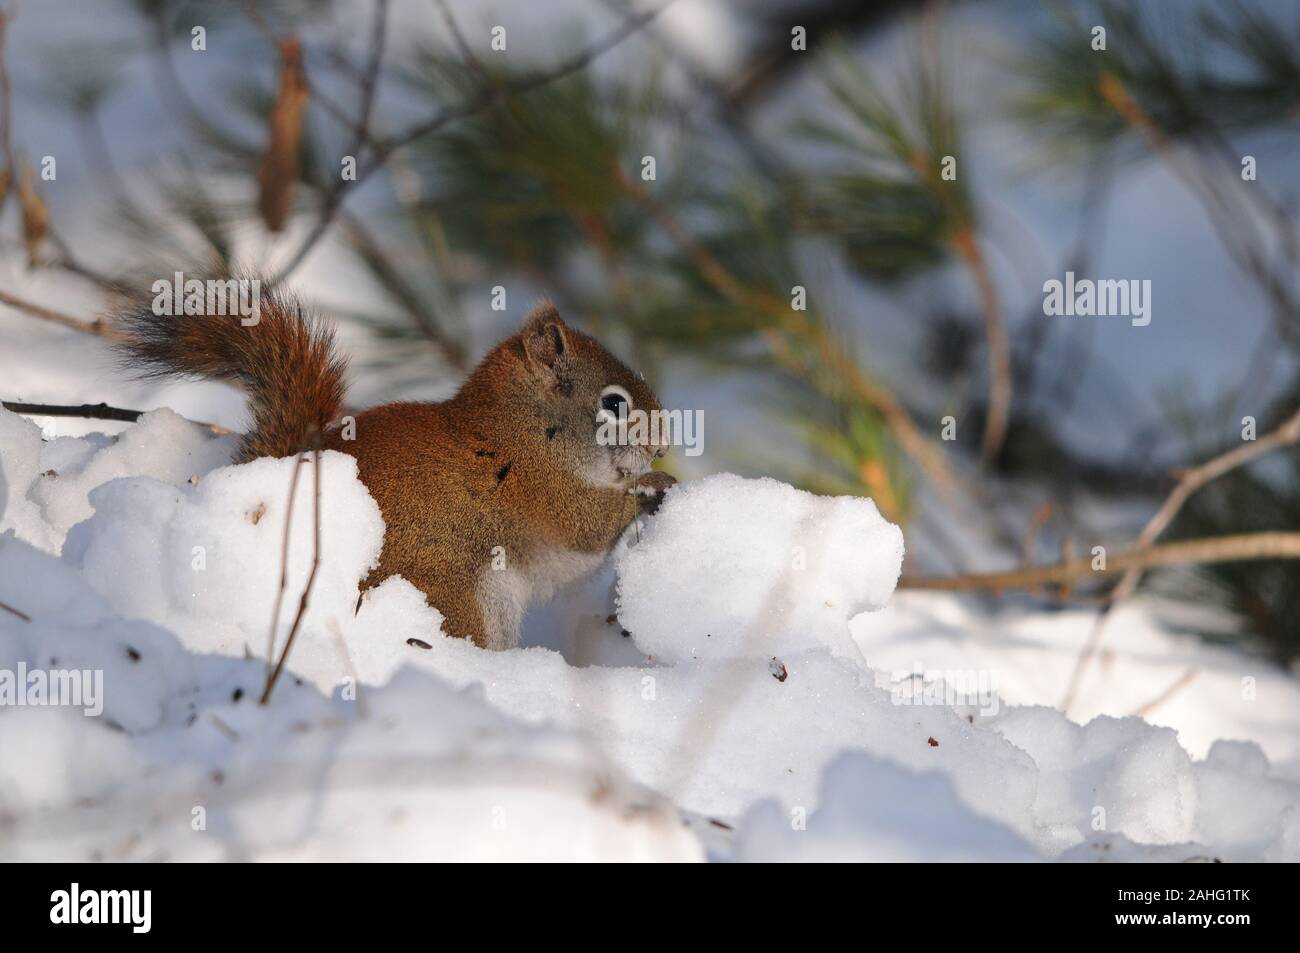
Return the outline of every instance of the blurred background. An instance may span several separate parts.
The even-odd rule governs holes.
[[[953,576],[1130,547],[1174,488],[1180,471],[1277,431],[1299,407],[1300,4],[1291,0],[1117,3],[705,0],[629,4],[622,0],[277,0],[265,2],[10,0],[5,5],[0,331],[3,400],[173,408],[190,418],[241,427],[241,397],[215,383],[144,387],[123,379],[97,336],[53,330],[31,305],[90,322],[171,272],[249,271],[286,286],[338,323],[353,362],[354,404],[443,397],[542,295],[646,373],[667,406],[703,412],[704,454],[668,460],[679,478],[723,470],[776,477],[820,493],[867,495],[906,530],[909,575]],[[1178,628],[1252,647],[1285,664],[1300,656],[1300,567],[1268,560],[1165,570],[1140,579]],[[1193,493],[1160,535],[1161,541],[1300,527],[1300,451],[1287,441]],[[1078,278],[1150,281],[1150,318],[1045,316],[1044,282]],[[1094,584],[1011,593],[973,587],[991,609],[1012,599],[1039,608],[1106,604],[1108,589]],[[116,426],[50,418],[60,434]]]

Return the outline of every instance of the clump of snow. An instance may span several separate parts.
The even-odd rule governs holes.
[[[70,531],[63,555],[118,613],[148,619],[177,633],[192,650],[230,655],[258,654],[264,657],[280,580],[285,522],[295,461],[263,459],[241,466],[226,466],[210,472],[195,484],[177,486],[148,478],[118,479],[90,492],[94,515]],[[328,692],[348,675],[346,652],[329,629],[352,617],[357,602],[359,582],[378,560],[384,526],[377,506],[357,477],[355,459],[329,450],[321,454],[321,560],[294,655],[294,671]],[[305,460],[300,467],[290,529],[286,589],[281,603],[277,630],[281,641],[286,636],[311,569],[314,550],[314,464]],[[371,652],[352,652],[360,677],[372,679],[391,674],[391,667],[377,668]]]
[[[4,452],[0,454],[0,532],[12,531],[36,545],[47,545],[51,530],[44,522],[37,504],[28,497],[28,491],[35,484],[40,470],[41,430],[29,421],[0,407],[0,446]]]
[[[40,427],[0,407],[0,444],[6,451],[0,465],[0,532],[12,528],[18,537],[42,549],[57,553],[69,528],[94,513],[88,492],[117,477],[148,476],[179,487],[229,462],[236,443],[233,437],[214,438],[201,427],[165,409],[148,412],[113,441],[96,434],[89,438],[61,437],[42,444]]]
[[[150,415],[118,435],[44,440],[28,423],[0,413],[0,600],[23,615],[0,609],[0,702],[7,672],[63,668],[102,672],[102,711],[0,703],[0,850],[8,858],[701,859],[833,859],[1300,860],[1300,771],[1267,751],[1279,725],[1297,726],[1294,679],[1221,649],[1195,651],[1166,633],[1137,642],[1149,656],[1179,645],[1173,665],[1205,668],[1178,699],[1248,676],[1259,701],[1219,709],[1219,740],[1197,761],[1178,732],[1136,717],[1071,720],[1054,708],[1021,705],[1033,685],[1034,640],[1008,637],[948,596],[913,595],[880,613],[898,576],[902,537],[866,500],[816,498],[777,483],[722,476],[679,486],[618,548],[612,565],[539,619],[565,630],[542,646],[492,653],[441,635],[442,617],[406,579],[390,578],[358,602],[358,585],[379,554],[384,528],[349,456],[322,454],[322,564],[297,644],[270,706],[259,706],[293,460],[224,465],[232,446],[166,414]],[[301,467],[279,631],[286,632],[312,559],[312,469]],[[938,660],[999,676],[992,695],[955,700],[918,683],[912,669]],[[50,468],[70,478],[57,491],[43,483]],[[1111,679],[1128,657],[1108,658]]]
[[[1137,718],[1119,719],[1100,717],[1080,727],[1050,708],[1009,708],[994,719],[993,726],[998,733],[1031,756],[1037,765],[1038,787],[1033,811],[1044,831],[1048,846],[1070,847],[1086,836],[1090,830],[1106,830],[1145,843],[1173,843],[1193,840],[1197,807],[1197,792],[1191,760],[1171,729],[1155,728]]]
[[[102,672],[105,686],[101,716],[105,723],[124,731],[146,731],[162,721],[164,701],[169,693],[192,684],[192,658],[169,632],[155,625],[114,614],[104,599],[87,587],[81,577],[70,565],[6,535],[0,535],[0,600],[34,620],[28,623],[9,613],[0,611],[0,671],[15,672],[20,663],[37,670],[89,670]],[[114,683],[134,685],[130,692],[108,690]],[[6,721],[11,705],[0,707],[0,726]]]
[[[668,663],[689,658],[766,657],[821,646],[856,655],[849,632],[848,619],[886,605],[900,574],[904,541],[899,528],[883,519],[870,499],[817,496],[771,479],[748,480],[731,474],[721,474],[673,487],[637,544],[626,549],[618,564],[618,618],[645,652]]]

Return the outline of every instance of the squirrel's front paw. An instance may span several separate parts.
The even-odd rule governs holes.
[[[652,514],[657,510],[666,491],[678,482],[672,475],[662,471],[649,471],[639,477],[629,492],[635,493],[639,497],[640,511],[644,514]]]

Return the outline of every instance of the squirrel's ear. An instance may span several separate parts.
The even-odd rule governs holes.
[[[525,321],[521,333],[525,353],[530,366],[540,372],[557,373],[559,366],[569,361],[569,344],[567,328],[554,305],[548,302],[540,305],[531,312]]]

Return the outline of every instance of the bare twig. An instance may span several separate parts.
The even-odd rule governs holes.
[[[1283,336],[1294,344],[1297,340],[1296,317],[1300,309],[1283,275],[1269,265],[1270,250],[1268,238],[1260,234],[1261,227],[1256,217],[1245,213],[1240,196],[1225,194],[1228,183],[1240,184],[1239,178],[1209,170],[1175,146],[1170,137],[1136,101],[1120,77],[1107,71],[1098,81],[1098,91],[1108,105],[1142,136],[1152,150],[1200,201],[1211,219],[1224,250],[1242,272],[1257,283],[1273,305],[1275,325]],[[1276,206],[1269,206],[1260,190],[1248,189],[1244,193],[1265,206],[1275,221],[1289,221],[1290,216]],[[1285,235],[1281,235],[1283,252],[1287,250]],[[1220,141],[1221,152],[1227,147]]]
[[[295,463],[291,477],[285,515],[281,554],[281,569],[277,594],[275,598],[269,630],[266,657],[266,669],[268,681],[271,676],[275,650],[276,634],[284,596],[287,586],[292,518],[301,468],[306,458],[299,454],[295,459]]]
[[[1300,443],[1300,409],[1271,433],[1257,440],[1247,442],[1202,464],[1183,471],[1176,486],[1164,503],[1147,524],[1138,538],[1138,546],[1151,543],[1168,527],[1189,497],[1205,485],[1228,472],[1280,447]],[[1126,595],[1136,586],[1141,571],[1136,570],[1127,576],[1120,584]]]
[[[356,156],[363,145],[367,144],[369,136],[370,119],[377,90],[386,32],[388,9],[388,0],[376,0],[370,40],[370,53],[365,71],[361,78],[360,107],[352,141],[346,154]]]
[[[1181,676],[1154,698],[1132,711],[1129,715],[1144,718],[1152,711],[1167,701],[1193,681],[1198,671],[1194,668],[1189,668]]]
[[[11,412],[33,416],[68,417],[134,422],[146,412],[137,410],[114,407],[102,402],[97,404],[67,405],[41,404],[7,401],[0,401],[0,405]],[[198,421],[189,421],[215,435],[229,435],[231,431],[219,425]]]
[[[127,409],[110,406],[105,403],[74,405],[54,405],[4,401],[0,401],[0,407],[15,413],[37,416],[71,417],[132,422],[136,421],[142,415],[141,411]]]
[[[314,524],[312,565],[300,599],[298,609],[288,634],[284,648],[280,655],[275,667],[268,676],[265,688],[259,703],[265,705],[269,703],[270,698],[294,644],[307,608],[317,575],[320,563],[321,547],[321,514],[320,510],[321,494],[321,436],[318,431],[314,436],[313,460],[314,480],[314,491],[313,514]],[[286,519],[290,519],[292,514],[287,514]]]
[[[957,233],[953,240],[956,249],[970,271],[978,289],[984,322],[989,364],[989,397],[981,448],[981,461],[987,465],[995,459],[1005,440],[1009,421],[1012,396],[1012,373],[1011,350],[997,289],[978,241],[970,227],[965,227]]]
[[[86,322],[66,314],[20,298],[0,290],[0,302],[11,307],[43,320],[85,333],[107,338],[120,340],[124,337],[119,330],[101,320]]]
[[[388,258],[378,240],[358,217],[341,210],[338,217],[361,254],[372,266],[382,279],[385,289],[400,302],[417,328],[437,350],[442,358],[457,369],[466,370],[468,355],[463,344],[448,334],[423,304],[420,297]]]
[[[1183,471],[1176,485],[1159,509],[1148,522],[1137,539],[1136,547],[1151,545],[1171,523],[1189,497],[1211,481],[1275,449],[1300,442],[1300,409],[1294,414],[1268,435],[1255,441],[1247,442],[1200,465]],[[1141,568],[1135,568],[1125,574],[1112,594],[1112,600],[1102,608],[1078,656],[1060,706],[1063,712],[1068,712],[1076,697],[1084,672],[1100,645],[1105,624],[1113,605],[1131,595],[1136,589],[1141,577]]]
[[[1046,566],[1027,567],[1010,571],[943,577],[903,577],[898,584],[899,589],[957,591],[1030,589],[1047,584],[1064,583],[1087,577],[1176,565],[1207,564],[1277,558],[1300,558],[1300,532],[1279,532],[1241,534],[1186,540],[1125,550],[1107,557],[1104,569],[1093,569],[1093,557],[1082,557]]]
[[[1022,547],[1023,560],[1027,563],[1031,562],[1034,558],[1039,534],[1041,530],[1053,516],[1054,509],[1050,503],[1044,503],[1035,512],[1025,536]]]
[[[32,622],[32,618],[27,614],[0,600],[0,609],[9,613],[28,623]]]
[[[86,264],[76,257],[67,243],[52,225],[47,236],[50,242],[58,251],[58,257],[45,258],[38,263],[43,267],[59,269],[78,276],[94,284],[103,290],[115,295],[128,296],[133,292],[125,280],[113,277]]]
[[[12,142],[12,108],[11,87],[5,55],[5,46],[8,24],[12,14],[5,10],[0,10],[0,153],[3,157],[7,171],[11,175],[16,174],[16,162]]]
[[[460,54],[466,65],[478,75],[485,85],[493,85],[497,82],[492,75],[474,53],[463,34],[446,0],[434,0]]]

